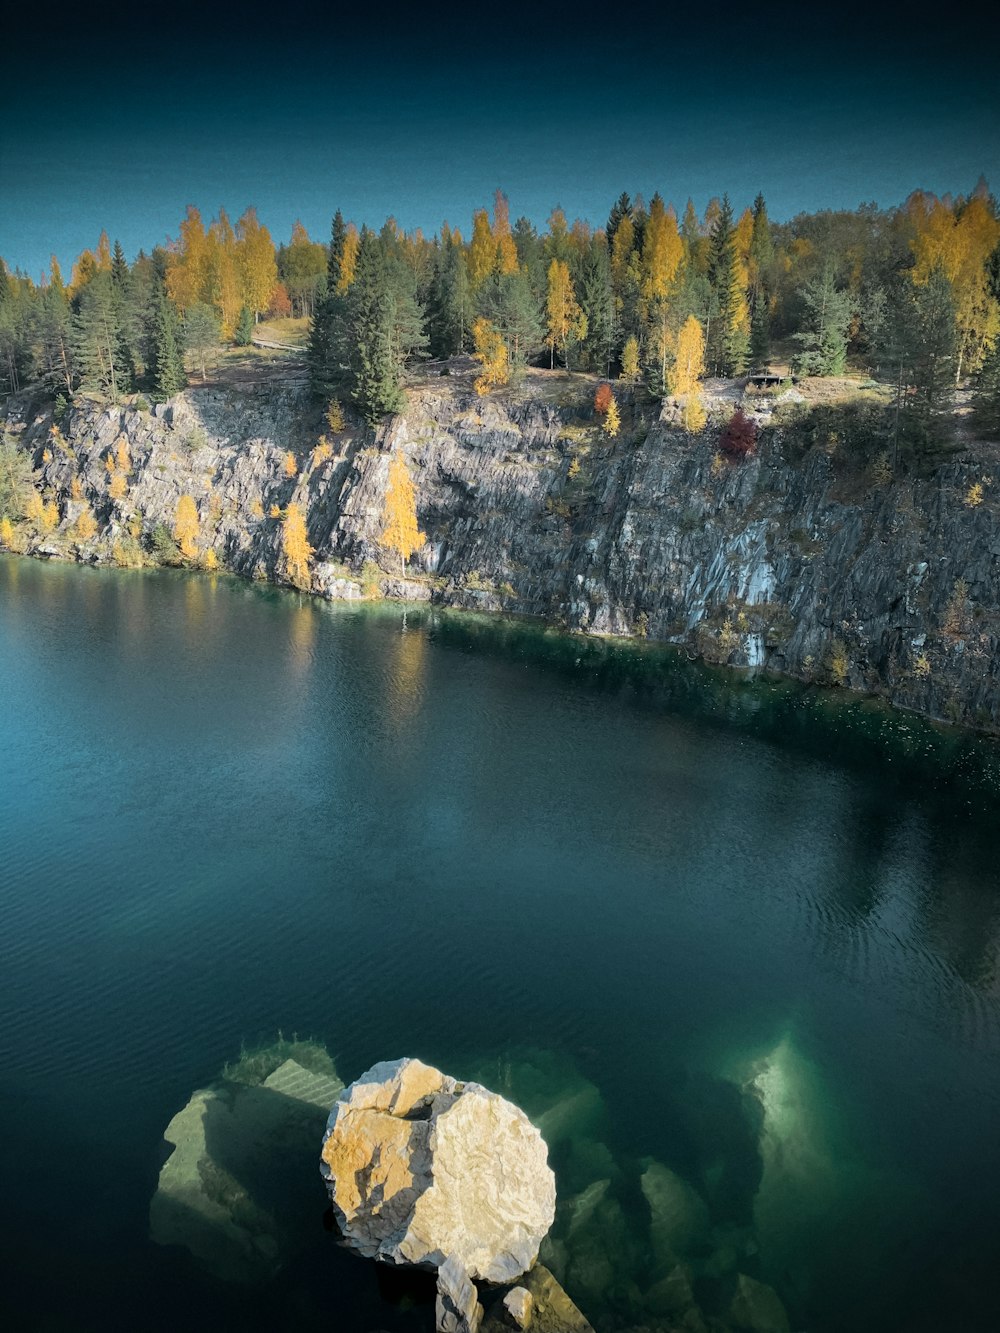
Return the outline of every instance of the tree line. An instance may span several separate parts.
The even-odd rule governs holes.
[[[476,210],[468,240],[445,223],[436,237],[402,230],[391,217],[378,232],[334,217],[329,244],[316,243],[297,222],[288,243],[277,247],[251,208],[233,226],[222,209],[207,227],[197,209],[188,208],[177,239],[129,262],[106,238],[79,258],[67,285],[55,260],[40,283],[4,267],[0,276],[0,390],[37,382],[64,396],[84,387],[116,397],[140,387],[167,396],[185,384],[184,354],[204,376],[206,355],[222,342],[248,343],[261,315],[298,315],[310,319],[309,368],[316,395],[347,399],[370,422],[399,407],[408,372],[419,360],[473,354],[479,365],[478,390],[492,393],[531,363],[643,383],[651,393],[689,395],[702,375],[738,376],[778,357],[802,375],[840,375],[853,363],[894,384],[906,432],[930,449],[953,386],[972,377],[980,422],[996,422],[1000,323],[1000,226],[997,203],[982,180],[968,196],[939,198],[917,191],[898,207],[816,212],[775,224],[761,195],[737,217],[727,197],[711,200],[700,216],[690,200],[680,214],[657,193],[648,203],[622,193],[599,229],[555,209],[541,232],[524,216],[512,224],[507,198],[498,189],[491,209]],[[698,408],[692,399],[689,425],[697,426]]]

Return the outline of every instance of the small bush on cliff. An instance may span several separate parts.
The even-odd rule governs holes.
[[[757,435],[757,424],[745,415],[742,409],[738,407],[722,431],[719,443],[720,450],[731,459],[740,460],[753,455],[756,449]]]

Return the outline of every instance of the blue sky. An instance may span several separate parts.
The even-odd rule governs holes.
[[[106,228],[130,256],[175,234],[186,205],[194,202],[208,218],[223,204],[234,218],[252,203],[278,241],[299,217],[315,237],[326,238],[333,209],[376,226],[391,212],[403,226],[436,230],[444,217],[467,232],[473,207],[488,205],[497,185],[509,194],[512,213],[543,223],[554,204],[600,225],[620,190],[703,204],[727,190],[738,209],[763,190],[773,217],[869,201],[896,204],[917,186],[940,193],[970,191],[981,172],[1000,191],[1000,106],[994,62],[981,57],[996,37],[996,19],[970,29],[953,8],[942,31],[908,6],[904,23],[883,11],[842,8],[828,15],[779,3],[747,19],[747,8],[633,10],[624,19],[607,7],[493,9],[477,24],[476,12],[379,8],[376,23],[363,16],[333,21],[305,0],[288,16],[251,7],[207,18],[183,0],[169,29],[155,13],[136,11],[95,31],[88,20],[56,46],[46,39],[46,8],[21,19],[20,47],[38,53],[0,93],[0,256],[36,277],[54,251],[64,268]]]

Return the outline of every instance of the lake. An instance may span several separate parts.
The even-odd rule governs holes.
[[[427,1292],[341,1250],[327,1228],[317,1144],[266,1186],[293,1220],[281,1272],[254,1288],[207,1274],[183,1247],[152,1243],[148,1223],[170,1119],[245,1049],[306,1037],[326,1048],[346,1082],[378,1060],[411,1054],[512,1096],[545,1125],[562,1207],[546,1254],[597,1329],[673,1328],[653,1291],[664,1272],[649,1184],[666,1170],[695,1191],[700,1216],[687,1258],[699,1306],[722,1317],[738,1270],[775,1287],[796,1330],[985,1330],[1000,1327],[1000,1031],[997,746],[841,695],[711,670],[652,646],[590,644],[533,627],[389,605],[331,606],[266,587],[172,571],[101,571],[0,556],[0,1132],[4,1326],[22,1329],[432,1329]]]

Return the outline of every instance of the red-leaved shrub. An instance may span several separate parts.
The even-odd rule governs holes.
[[[745,415],[742,408],[738,407],[722,432],[719,443],[720,450],[728,456],[735,459],[743,459],[752,455],[756,450],[757,430],[756,423]]]
[[[598,386],[595,394],[594,403],[594,410],[597,415],[604,416],[607,412],[611,403],[612,393],[611,387],[608,383],[603,383]]]

